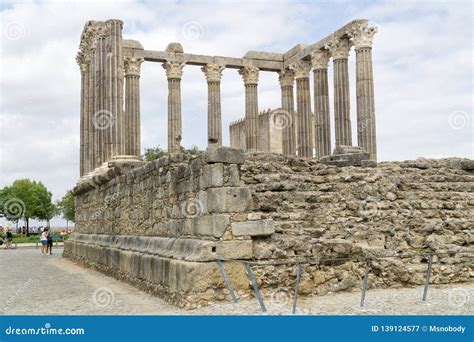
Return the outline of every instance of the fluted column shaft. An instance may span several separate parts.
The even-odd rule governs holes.
[[[257,88],[258,82],[258,68],[254,67],[245,67],[239,71],[243,78],[245,87],[245,114],[246,148],[247,151],[257,151],[258,127],[258,92]]]
[[[348,57],[351,46],[349,40],[345,39],[336,39],[329,42],[325,47],[330,53],[333,59],[333,64],[334,68],[333,72],[334,78],[334,104],[335,126],[336,147],[343,145],[352,146],[350,111],[349,73],[348,72]]]
[[[123,106],[123,83],[124,79],[122,51],[122,32],[123,22],[119,20],[108,20],[106,23],[106,30],[107,34],[106,39],[107,61],[106,66],[107,70],[106,77],[106,85],[107,89],[106,93],[107,109],[112,118],[111,123],[108,128],[110,132],[110,141],[105,142],[107,150],[105,154],[108,160],[113,157],[118,156],[125,155],[125,136],[127,129],[125,125]]]
[[[95,81],[94,90],[95,94],[94,96],[95,100],[94,104],[93,125],[94,145],[92,151],[92,169],[93,169],[101,165],[105,161],[104,136],[105,134],[102,120],[106,106],[105,81],[106,54],[105,37],[102,35],[97,37],[97,42],[94,61],[95,67]]]
[[[141,140],[140,119],[140,91],[139,87],[140,71],[140,67],[144,60],[143,57],[127,56],[124,59],[125,85],[125,119],[127,130],[126,134],[125,153],[130,156],[140,157],[141,146],[140,145]]]
[[[311,66],[308,62],[303,61],[291,67],[295,72],[296,83],[297,103],[298,127],[298,156],[305,158],[312,158],[314,145],[313,134],[313,121],[311,109],[311,101],[310,88],[309,73]]]
[[[214,64],[209,64],[201,68],[207,78],[208,90],[208,145],[222,146],[222,129],[221,106],[221,93],[220,88],[222,71],[224,70],[225,66]]]
[[[314,100],[315,122],[315,145],[316,157],[327,156],[331,154],[331,131],[330,118],[329,95],[328,74],[327,69],[330,56],[327,51],[316,51],[311,54],[314,80]]]
[[[331,155],[331,133],[329,100],[328,85],[328,77],[327,68],[325,69],[316,69],[313,71],[314,81],[314,94],[315,118],[316,122],[315,131],[316,155],[318,157]]]
[[[283,128],[282,137],[282,150],[283,154],[288,155],[296,155],[296,133],[297,119],[296,114],[294,108],[294,72],[290,70],[285,70],[280,73],[279,79],[281,88],[281,107],[287,114],[289,116],[286,122],[289,123]]]
[[[180,152],[182,136],[182,125],[181,102],[181,89],[180,85],[182,74],[182,70],[185,64],[177,62],[165,62],[163,67],[166,71],[168,82],[168,153],[178,153]]]
[[[84,55],[82,53],[77,56],[77,61],[80,67],[81,73],[80,108],[80,176],[82,177],[86,172],[86,167],[85,163],[86,155],[86,141],[85,137],[86,127],[86,120],[88,113],[88,85],[89,77],[88,73],[89,63],[85,59]]]
[[[88,86],[88,109],[85,121],[86,128],[85,131],[85,142],[86,140],[85,149],[85,173],[92,171],[94,168],[93,158],[94,146],[94,124],[95,102],[96,65],[94,55],[95,57],[95,49],[91,49],[91,59],[89,65],[89,69],[88,73],[89,77]]]
[[[125,75],[125,106],[127,127],[129,128],[125,154],[139,157],[141,148],[140,143],[140,109],[139,86],[139,76],[135,75]]]
[[[356,90],[357,102],[358,142],[358,146],[362,147],[369,152],[369,158],[372,160],[377,160],[376,133],[375,112],[373,74],[372,63],[372,55],[370,47],[362,47],[357,49],[356,50],[356,78],[357,86]]]
[[[349,83],[348,62],[348,58],[343,59],[337,59],[333,61],[334,67],[334,108],[335,116],[336,146],[345,145],[352,146],[351,124],[350,115],[350,94]]]

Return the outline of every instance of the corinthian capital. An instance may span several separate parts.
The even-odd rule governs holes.
[[[325,51],[317,50],[319,51],[315,51],[311,52],[311,58],[312,68],[316,70],[317,69],[327,69],[330,56],[330,55],[329,51]]]
[[[204,66],[201,69],[204,73],[208,82],[220,82],[222,74],[222,72],[225,68],[225,66],[216,64],[208,64]]]
[[[252,67],[245,67],[239,70],[239,74],[242,75],[244,82],[245,85],[252,84],[258,84],[259,71],[260,70],[256,67],[250,66]]]
[[[377,27],[370,27],[366,24],[359,24],[355,25],[345,32],[348,34],[356,49],[367,47],[372,47],[373,37],[377,31]]]
[[[283,87],[292,87],[294,83],[295,75],[294,71],[292,70],[287,69],[279,72],[279,78],[280,86]]]
[[[308,61],[306,61],[301,60],[297,62],[291,65],[290,64],[290,69],[294,71],[296,79],[307,78],[309,77],[309,73],[311,69],[311,63]]]
[[[144,57],[139,57],[125,56],[124,59],[124,68],[125,76],[140,76],[140,73],[141,65],[144,61]]]
[[[325,48],[328,49],[333,59],[344,59],[348,58],[350,49],[351,47],[349,40],[345,39],[335,39],[331,41],[326,45],[325,44]]]
[[[185,63],[170,61],[169,61],[162,64],[162,67],[166,70],[166,74],[168,79],[181,79],[183,71],[183,66],[184,68]]]

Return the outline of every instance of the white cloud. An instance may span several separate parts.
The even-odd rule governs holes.
[[[456,156],[473,157],[472,78],[472,27],[471,6],[469,2],[376,2],[372,4],[348,2],[317,3],[305,2],[170,2],[108,1],[52,2],[13,2],[2,5],[1,75],[0,80],[0,187],[10,184],[14,179],[25,177],[43,181],[58,199],[74,184],[78,177],[79,133],[79,70],[74,60],[83,26],[86,21],[119,18],[124,21],[124,37],[139,40],[146,49],[163,50],[169,42],[180,41],[186,52],[239,57],[251,50],[283,52],[298,43],[311,43],[325,36],[352,19],[368,18],[379,26],[380,30],[376,37],[373,51],[379,156],[381,160],[413,159],[420,156],[431,157]],[[167,86],[164,71],[158,63],[145,63],[142,68],[141,89],[142,113],[142,147],[167,146]],[[184,146],[195,144],[205,148],[206,140],[207,89],[204,76],[198,67],[187,66],[182,81]],[[228,142],[228,123],[244,115],[244,92],[242,79],[235,70],[225,70],[222,82],[222,94],[224,143]],[[276,73],[261,73],[259,88],[260,109],[280,107],[280,96]],[[356,144],[354,51],[350,60],[353,131]],[[455,130],[449,123],[453,112],[461,113],[472,125]],[[185,33],[182,26],[188,23],[197,30]]]

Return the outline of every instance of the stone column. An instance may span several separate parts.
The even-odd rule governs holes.
[[[282,146],[283,154],[288,155],[296,155],[296,133],[297,119],[296,114],[294,110],[294,93],[293,89],[295,76],[293,70],[282,70],[279,74],[279,79],[281,90],[281,107],[289,116],[287,121],[288,125],[283,128],[282,137]]]
[[[297,91],[298,140],[298,156],[305,158],[313,158],[313,150],[314,144],[312,128],[313,126],[313,121],[311,109],[311,98],[310,91],[309,72],[311,69],[311,64],[306,61],[301,61],[289,67],[295,72]]]
[[[90,60],[88,73],[89,77],[88,86],[88,109],[87,116],[85,122],[86,127],[85,134],[85,138],[87,142],[85,150],[86,166],[85,172],[87,173],[94,170],[94,161],[93,157],[94,149],[94,133],[95,129],[94,125],[95,119],[95,92],[96,74],[95,53],[96,47],[95,43],[92,43],[89,53],[90,53]]]
[[[257,87],[258,83],[259,69],[256,67],[250,66],[252,67],[245,67],[239,70],[239,74],[242,75],[245,87],[245,116],[246,138],[246,151],[257,151],[258,127],[258,96]]]
[[[314,83],[314,101],[315,123],[315,145],[316,157],[319,157],[331,155],[331,138],[330,119],[328,74],[328,63],[330,56],[327,51],[314,51],[311,55],[311,60],[313,69]]]
[[[201,69],[205,74],[208,86],[208,146],[214,145],[217,146],[222,146],[222,133],[221,110],[221,96],[220,85],[222,72],[225,68],[225,66],[214,64],[208,64]]]
[[[82,177],[86,172],[86,167],[85,163],[86,159],[86,140],[85,136],[86,128],[86,120],[88,113],[88,88],[89,74],[88,76],[89,61],[85,53],[81,51],[77,54],[76,60],[80,68],[81,75],[80,106],[80,176]]]
[[[104,137],[105,135],[104,128],[101,121],[103,115],[106,107],[105,81],[106,55],[105,35],[101,32],[97,37],[94,62],[95,66],[95,72],[94,99],[95,97],[93,118],[94,142],[92,157],[93,169],[101,165],[106,161],[105,158]]]
[[[349,75],[348,70],[348,59],[350,48],[351,47],[347,39],[335,39],[324,47],[329,50],[333,59],[334,69],[334,102],[335,124],[336,147],[341,145],[352,146],[350,111]]]
[[[140,143],[141,139],[140,128],[140,101],[139,82],[141,65],[144,61],[143,57],[126,56],[124,60],[125,90],[125,120],[128,130],[126,133],[126,154],[132,156],[140,157],[141,153]]]
[[[177,62],[171,62],[163,63],[163,67],[166,71],[168,82],[168,153],[179,153],[181,148],[182,132],[181,102],[181,92],[180,83],[182,75],[182,71],[185,63]]]
[[[107,161],[114,157],[125,155],[125,133],[127,130],[124,120],[123,101],[123,83],[124,79],[122,49],[122,32],[123,22],[119,20],[107,20],[105,25],[106,39],[106,53],[107,51],[106,66],[107,71],[106,74],[106,112],[101,114],[109,116],[106,130],[110,131],[104,135],[108,140],[105,145],[106,149],[105,157]]]
[[[373,37],[377,30],[375,27],[369,27],[366,24],[353,27],[348,33],[354,45],[356,53],[356,82],[357,110],[357,122],[358,146],[363,148],[369,152],[369,159],[377,161],[376,134],[375,109],[374,98],[373,70],[372,65],[372,45]]]

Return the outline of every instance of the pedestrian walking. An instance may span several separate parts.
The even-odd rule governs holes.
[[[48,240],[47,236],[48,232],[48,228],[45,228],[42,233],[40,239],[40,240],[42,244],[42,255],[47,255],[48,244]]]

